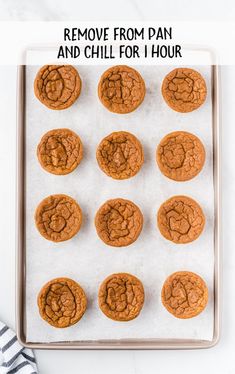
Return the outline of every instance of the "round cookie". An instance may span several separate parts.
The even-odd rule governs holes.
[[[38,230],[43,237],[54,242],[58,242],[65,241],[73,237],[79,230],[81,226],[82,222],[82,212],[80,207],[74,199],[69,196],[62,194],[47,196],[38,206],[35,213],[35,223]]]
[[[65,109],[71,106],[76,100],[80,95],[82,83],[79,75],[77,71],[73,66],[69,65],[44,65],[39,71],[36,76],[34,83],[34,91],[37,98],[45,105],[50,109],[59,110]]]
[[[175,111],[184,113],[193,111],[200,107],[204,102],[206,98],[207,92],[206,82],[199,72],[189,68],[177,68],[167,74],[163,81],[162,86],[162,94],[164,99],[169,106]]]
[[[97,149],[96,156],[99,167],[109,176],[115,179],[126,179],[132,177],[137,174],[141,167],[144,161],[144,155],[142,146],[138,139],[132,134],[122,131],[114,132],[109,135],[102,140]]]
[[[58,328],[65,328],[70,326],[76,323],[81,319],[85,312],[87,305],[87,301],[86,296],[84,291],[80,285],[74,281],[68,278],[57,278],[50,281],[44,285],[39,294],[37,300],[40,314],[43,319],[51,325]]]
[[[159,144],[157,148],[156,157],[158,165],[162,173],[169,178],[178,181],[186,181],[191,179],[197,175],[202,169],[205,161],[205,150],[203,145],[199,138],[192,134],[187,132],[181,131],[177,131],[169,134],[164,137]]]
[[[164,202],[160,207],[158,211],[157,217],[157,221],[158,227],[162,235],[167,239],[177,244],[182,244],[191,242],[197,239],[200,235],[203,230],[205,223],[205,217],[203,212],[201,208],[197,202],[187,196],[174,196]]]
[[[72,172],[79,164],[83,156],[83,148],[82,143],[78,135],[72,131],[65,128],[48,131],[46,134],[44,134],[37,148],[37,156],[40,163],[43,168],[47,171],[53,174],[60,175],[65,175]]]
[[[112,112],[122,114],[129,113],[133,111],[141,104],[144,99],[146,90],[144,81],[140,74],[134,69],[128,66],[124,65],[118,65],[110,68],[103,73],[100,79],[98,87],[98,95],[100,100],[105,107]]]
[[[129,245],[136,241],[141,232],[143,224],[143,216],[139,208],[131,201],[120,198],[110,200],[106,201],[99,209],[96,214],[95,221],[96,230],[98,235],[102,241],[108,245],[116,247],[128,246]]]
[[[177,318],[185,319],[194,317],[201,313],[205,308],[207,304],[208,300],[208,290],[206,285],[203,279],[198,275],[194,273],[186,271],[181,271],[171,274],[166,280],[162,288],[161,296],[162,302],[166,309]]]
[[[102,312],[109,318],[116,321],[128,321],[132,320],[138,316],[143,306],[144,302],[144,289],[142,284],[140,280],[134,276],[130,274],[126,273],[119,273],[117,274],[113,274],[106,278],[101,285],[99,289],[98,298],[99,306]]]

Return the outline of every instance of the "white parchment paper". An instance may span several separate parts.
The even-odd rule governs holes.
[[[186,338],[211,340],[213,335],[213,275],[214,259],[213,236],[213,213],[212,134],[211,73],[210,66],[195,67],[206,79],[208,90],[206,103],[199,109],[191,113],[184,114],[173,111],[165,103],[161,94],[161,81],[173,67],[145,66],[137,66],[145,81],[147,90],[145,100],[137,110],[130,114],[122,115],[110,113],[99,101],[97,94],[97,86],[100,76],[106,67],[99,66],[95,67],[83,66],[77,67],[83,83],[81,95],[73,106],[63,111],[53,111],[42,105],[34,96],[33,83],[38,67],[28,66],[26,70],[26,243],[26,309],[27,341],[36,342],[139,338]],[[206,148],[206,162],[202,171],[196,178],[186,182],[174,182],[160,173],[155,160],[156,147],[163,136],[175,130],[185,130],[193,133],[201,139]],[[82,285],[88,298],[88,309],[79,323],[66,329],[56,329],[45,322],[39,315],[37,304],[37,296],[43,284],[56,277],[70,277]],[[108,199],[121,197],[133,200],[140,208],[144,215],[144,227],[139,239],[131,246],[120,248],[106,246],[97,236],[94,224],[94,217],[98,207]],[[161,203],[171,196],[179,194],[185,194],[197,200],[202,207],[206,216],[206,225],[203,234],[195,241],[185,245],[176,245],[163,238],[156,226],[156,214]],[[126,323],[111,321],[99,310],[97,300],[99,284],[109,275],[116,272],[128,272],[138,277],[144,284],[146,300],[140,316],[132,321]],[[129,131],[138,137],[144,147],[145,162],[139,173],[129,180],[117,181],[106,176],[99,168],[96,161],[96,147],[103,137],[114,131],[119,130]],[[34,223],[34,211],[41,200],[49,194],[64,193],[76,199],[82,208],[84,221],[80,232],[69,241],[58,243],[49,242],[39,234]],[[209,302],[205,311],[193,319],[181,320],[174,317],[162,306],[160,295],[163,282],[171,272],[186,270],[195,272],[203,277],[209,287]],[[84,145],[84,158],[78,168],[71,174],[64,176],[51,175],[42,169],[37,159],[36,148],[43,134],[49,130],[61,127],[67,127],[78,133]]]

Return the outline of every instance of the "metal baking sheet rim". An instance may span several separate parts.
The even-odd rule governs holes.
[[[221,260],[222,243],[221,236],[221,192],[220,188],[221,184],[220,161],[221,154],[220,111],[219,89],[220,85],[220,71],[218,65],[212,65],[212,93],[213,115],[213,155],[215,210],[215,220],[214,251],[215,256],[214,275],[214,332],[212,341],[204,340],[168,339],[139,339],[111,340],[54,342],[52,343],[35,343],[27,342],[24,331],[26,321],[24,311],[25,289],[24,285],[25,281],[25,229],[24,225],[25,217],[24,207],[25,189],[25,172],[24,137],[25,111],[25,65],[18,66],[18,80],[17,117],[17,156],[16,217],[16,329],[19,342],[25,347],[35,349],[66,349],[94,350],[103,349],[110,350],[114,349],[125,350],[170,349],[198,349],[214,347],[218,342],[220,337],[221,319],[221,275],[222,271]]]

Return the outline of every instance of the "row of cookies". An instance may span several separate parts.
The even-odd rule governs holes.
[[[165,136],[160,142],[156,151],[156,157],[157,163],[162,173],[171,179],[178,181],[184,181],[189,180],[196,176],[202,170],[205,160],[205,150],[203,145],[198,137],[190,133],[183,131],[175,131]],[[123,131],[111,133],[103,139],[97,147],[96,156],[99,167],[106,175],[118,180],[130,178],[137,174],[144,162],[144,153],[143,148],[140,142],[133,134]],[[39,162],[44,169],[52,174],[63,175],[70,173],[80,164],[83,156],[83,146],[80,137],[75,133],[68,129],[63,128],[52,130],[43,135],[37,148],[37,154]]]
[[[120,198],[116,198],[105,202],[98,210],[95,217],[95,224],[97,233],[100,238],[105,244],[116,247],[128,246],[137,240],[142,230],[143,224],[143,215],[138,206],[131,201]],[[162,235],[167,239],[177,244],[182,244],[191,242],[197,239],[202,232],[205,224],[205,217],[201,208],[197,202],[188,196],[173,196],[162,204],[158,210],[157,219],[157,225]],[[80,207],[76,201],[67,195],[60,194],[46,197],[38,206],[35,213],[35,221],[37,229],[44,238],[55,242],[59,242],[69,240],[79,232],[82,222],[82,212]]]
[[[98,86],[98,95],[101,102],[109,111],[122,114],[129,113],[135,110],[144,100],[146,89],[144,80],[138,71],[128,66],[122,65],[117,65],[106,70],[101,77]],[[34,91],[37,98],[50,109],[59,110],[68,108],[77,100],[80,94],[82,86],[82,82],[78,72],[73,66],[67,65],[45,65],[39,71],[36,76],[34,83]],[[205,81],[199,72],[188,68],[177,68],[170,72],[164,79],[162,85],[162,94],[165,101],[173,110],[184,113],[193,111],[201,106],[204,102],[206,98],[207,90]]]
[[[78,283],[71,279],[67,278],[56,278],[44,285],[38,296],[38,301],[39,313],[44,320],[51,325],[58,328],[64,328],[73,325],[79,321],[85,313],[87,306],[87,298],[83,289]],[[144,304],[145,296],[144,288],[142,282],[136,277],[128,273],[118,273],[108,276],[101,284],[98,293],[98,301],[99,307],[104,314],[109,318],[116,321],[129,321],[135,319],[140,313]],[[186,271],[180,271],[172,274],[167,278],[162,287],[161,296],[162,303],[167,310],[173,315],[178,318],[185,319],[194,317],[201,313],[206,307],[208,300],[208,289],[203,279],[198,275],[194,273]]]

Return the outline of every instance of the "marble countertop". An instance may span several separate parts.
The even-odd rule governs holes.
[[[214,374],[231,374],[235,372],[234,346],[235,342],[235,320],[234,316],[235,304],[234,288],[235,278],[234,224],[235,220],[235,178],[234,155],[235,133],[234,119],[235,115],[235,98],[234,94],[235,66],[221,68],[221,85],[223,153],[222,171],[223,185],[223,216],[224,246],[223,306],[222,336],[218,345],[211,350],[191,351],[61,351],[36,351],[40,374],[58,374],[71,373],[77,371],[87,374],[93,373],[132,374],[158,373],[163,374],[178,374],[189,370],[191,374],[207,374],[209,370]],[[77,0],[59,1],[55,2],[43,0],[36,2],[24,0],[0,0],[0,21],[7,20],[19,20],[24,21],[41,20],[50,21],[71,20],[78,19],[82,21],[103,20],[129,20],[133,21],[160,20],[211,20],[213,7],[213,19],[228,20],[234,19],[235,11],[234,1],[207,1],[199,0],[194,3],[184,0],[166,0],[164,8],[161,1],[119,0],[115,7],[108,1],[90,2],[82,2]],[[0,145],[1,177],[0,190],[1,207],[0,228],[1,232],[0,261],[0,318],[14,328],[15,324],[15,230],[15,185],[16,135],[15,131],[16,115],[15,105],[16,89],[16,67],[0,67],[0,80],[2,88],[0,92]]]
[[[33,1],[27,0],[0,0],[0,20],[11,21],[72,21],[76,20],[83,21],[152,21],[156,20],[167,21],[214,21],[218,20],[223,21],[234,20],[235,11],[233,0],[224,0],[222,3],[221,0],[199,0],[192,2],[185,0],[166,0],[162,2],[158,0],[123,0],[119,0],[114,5],[108,0],[91,1],[69,0],[65,1],[61,0],[54,1],[48,0]]]

